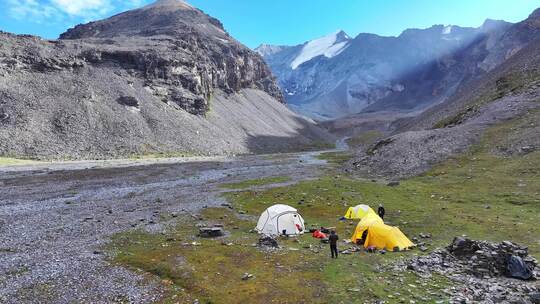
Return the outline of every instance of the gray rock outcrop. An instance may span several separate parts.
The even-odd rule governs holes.
[[[533,278],[528,281],[519,280],[511,277],[508,271],[508,256],[514,257],[523,261],[525,266],[533,273],[539,274],[536,259],[528,254],[528,248],[507,241],[500,243],[493,243],[482,241],[477,241],[461,237],[457,237],[447,248],[438,249],[426,256],[420,256],[396,263],[392,270],[396,272],[412,271],[423,277],[428,278],[435,274],[446,276],[455,284],[445,291],[450,295],[451,303],[467,303],[480,301],[484,303],[534,303],[535,294],[539,293],[539,288]]]

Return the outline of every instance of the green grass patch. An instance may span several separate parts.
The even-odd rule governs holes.
[[[200,156],[202,155],[194,152],[153,152],[151,153],[132,154],[129,158],[130,159],[136,160],[141,159],[150,159],[169,158],[174,158],[195,157]]]
[[[378,266],[404,255],[404,253],[383,255],[369,254],[342,255],[338,260],[330,260],[328,246],[306,235],[296,239],[280,239],[281,250],[267,252],[253,246],[258,240],[258,235],[250,231],[256,224],[256,217],[238,216],[234,211],[222,208],[210,208],[203,211],[201,215],[208,224],[222,223],[229,234],[219,239],[204,239],[197,237],[196,221],[190,217],[181,217],[177,226],[162,234],[155,234],[139,231],[117,234],[109,246],[114,263],[157,276],[168,291],[163,303],[192,303],[196,298],[201,303],[342,303],[361,303],[376,299],[384,299],[391,303],[399,303],[398,299],[417,300],[429,297],[439,299],[445,298],[440,291],[446,283],[437,277],[438,287],[423,288],[423,284],[434,284],[434,279],[426,280],[409,273],[397,274],[378,271]],[[245,272],[255,277],[245,281],[241,279]]]
[[[321,150],[335,149],[335,144],[333,143],[322,141],[313,141],[311,145],[305,149],[309,150],[315,150],[313,151]]]
[[[196,298],[202,303],[266,303],[273,300],[286,299],[292,303],[301,303],[308,299],[315,299],[309,303],[325,303],[322,299],[318,302],[317,297],[321,292],[322,284],[319,279],[319,265],[306,262],[306,253],[301,251],[279,252],[267,254],[251,245],[257,241],[258,235],[249,232],[254,226],[253,221],[238,218],[232,211],[221,208],[206,209],[202,214],[205,220],[211,223],[222,223],[230,233],[222,239],[201,239],[196,236],[195,220],[185,217],[175,228],[164,234],[152,234],[140,231],[119,234],[114,237],[109,249],[114,256],[114,262],[158,276],[169,290],[165,303],[192,303]],[[292,240],[284,240],[283,246],[300,246]],[[254,274],[254,278],[245,281],[241,279],[244,273]]]
[[[32,160],[18,159],[14,158],[0,157],[0,166],[22,165],[25,165],[34,163],[37,161]]]
[[[384,133],[380,131],[375,130],[371,130],[352,137],[347,140],[348,145],[352,147],[368,146],[374,144],[376,141],[384,136]]]
[[[348,151],[340,151],[338,152],[324,152],[317,156],[318,159],[326,160],[328,163],[339,166],[344,164],[352,158],[352,153]]]
[[[279,176],[275,177],[271,177],[255,179],[242,181],[243,182],[234,183],[222,184],[221,187],[229,189],[244,189],[256,186],[261,186],[275,184],[283,183],[287,182],[291,180],[291,178],[286,176]]]

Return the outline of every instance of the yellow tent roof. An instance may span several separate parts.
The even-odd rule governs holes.
[[[371,213],[375,214],[375,213],[372,208],[371,208],[367,205],[359,205],[352,207],[348,208],[348,209],[344,217],[347,219],[361,219],[368,214]]]
[[[364,231],[368,231],[364,245],[365,248],[373,246],[379,249],[384,249],[392,251],[397,247],[401,250],[414,246],[414,244],[401,232],[399,228],[386,225],[382,219],[375,213],[369,213],[359,222],[351,239],[355,243],[362,238]]]

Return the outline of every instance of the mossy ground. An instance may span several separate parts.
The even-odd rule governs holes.
[[[374,143],[379,139],[384,136],[384,133],[380,131],[375,130],[371,130],[358,135],[352,137],[347,140],[348,145],[352,147],[368,146]]]
[[[0,157],[0,166],[22,165],[34,163],[32,162],[36,162],[32,160],[18,159],[14,158]]]
[[[187,217],[180,219],[178,225],[163,234],[154,234],[138,231],[120,234],[114,237],[109,249],[114,257],[114,262],[158,276],[169,291],[163,303],[192,303],[196,298],[202,303],[360,303],[375,299],[386,299],[391,303],[399,303],[396,299],[445,299],[440,289],[447,285],[447,280],[441,277],[435,277],[431,280],[424,280],[413,274],[396,274],[380,271],[377,267],[408,253],[387,255],[365,254],[343,255],[335,261],[329,258],[327,245],[306,235],[296,239],[281,239],[280,244],[283,248],[276,251],[265,251],[253,246],[259,238],[252,231],[256,217],[237,215],[234,211],[222,208],[209,208],[200,213],[206,222],[224,224],[228,233],[225,237],[217,239],[197,238],[196,221]],[[244,273],[251,273],[255,277],[245,281],[241,279]]]
[[[330,164],[335,166],[339,166],[343,165],[353,157],[352,153],[348,151],[340,151],[336,152],[324,152],[317,156],[318,159],[325,160]]]
[[[140,159],[151,159],[170,158],[179,158],[194,157],[201,156],[203,155],[198,153],[192,152],[154,152],[152,153],[148,153],[134,154],[129,157],[129,159],[137,160]]]
[[[224,188],[231,189],[244,189],[255,186],[261,186],[274,184],[278,184],[287,182],[291,180],[291,178],[287,176],[277,176],[275,177],[270,177],[250,180],[242,181],[243,182],[233,183],[224,184],[220,185]]]
[[[444,162],[421,176],[402,181],[396,188],[370,181],[334,174],[288,186],[228,193],[225,197],[233,204],[234,210],[219,208],[205,209],[201,214],[206,222],[223,224],[230,234],[220,239],[201,239],[196,236],[195,220],[190,217],[179,220],[178,225],[165,234],[152,234],[141,232],[129,232],[115,236],[110,248],[115,262],[159,276],[170,291],[164,302],[190,303],[196,298],[202,303],[363,303],[384,300],[388,303],[445,301],[445,294],[441,291],[450,284],[444,276],[422,279],[410,272],[398,273],[388,272],[384,266],[398,259],[421,253],[417,251],[381,254],[358,253],[342,256],[336,260],[329,259],[328,247],[307,235],[296,239],[279,240],[283,249],[273,252],[266,252],[252,246],[259,237],[251,231],[260,213],[269,206],[278,203],[288,204],[298,209],[309,226],[334,226],[342,239],[349,238],[354,228],[354,222],[342,222],[337,219],[345,213],[348,206],[364,203],[374,206],[382,202],[387,210],[386,222],[401,228],[404,233],[411,237],[423,232],[433,234],[430,250],[448,244],[454,236],[466,234],[472,238],[499,241],[507,239],[529,246],[530,252],[539,259],[540,252],[540,151],[525,156],[505,157],[491,155],[489,151],[493,145],[519,122],[510,122],[487,131],[486,140],[469,152]],[[323,154],[323,158],[339,163],[346,157],[341,154]],[[246,272],[255,275],[253,279],[244,281],[240,278]],[[257,182],[247,181],[246,188]],[[198,241],[199,246],[187,245]],[[349,245],[339,244],[342,249]]]

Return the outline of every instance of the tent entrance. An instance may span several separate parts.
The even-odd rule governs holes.
[[[297,226],[297,225],[301,227],[303,230],[303,224],[301,220],[300,221],[300,216],[296,213],[285,213],[280,215],[276,217],[277,225],[277,229],[280,234],[292,235],[296,235],[300,232]]]

